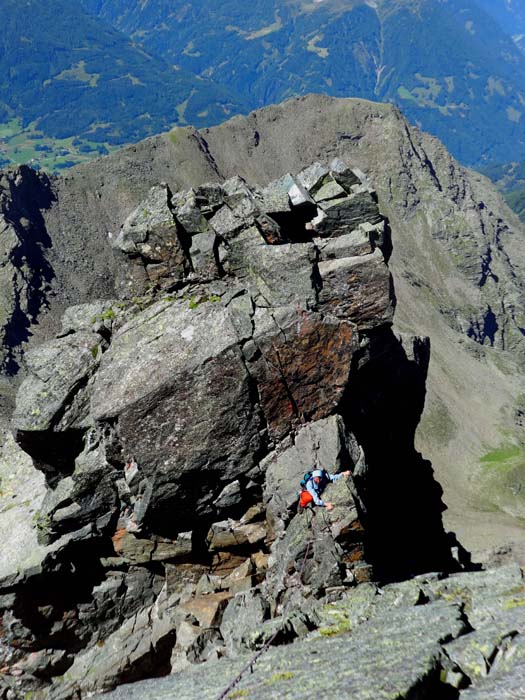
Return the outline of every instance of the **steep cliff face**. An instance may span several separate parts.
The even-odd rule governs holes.
[[[51,309],[31,331],[40,342],[68,305],[82,303],[98,297],[111,298],[120,281],[110,243],[132,210],[145,199],[151,187],[165,181],[173,193],[208,182],[220,182],[238,173],[250,181],[264,184],[290,170],[296,172],[316,160],[326,162],[339,155],[364,170],[377,192],[381,210],[388,216],[392,230],[393,254],[390,263],[399,302],[396,324],[400,331],[431,336],[433,349],[429,370],[425,411],[416,439],[421,451],[431,459],[445,491],[447,521],[472,549],[485,548],[486,509],[491,511],[493,545],[522,539],[514,517],[525,513],[521,492],[524,479],[522,363],[524,335],[522,278],[525,261],[523,227],[484,178],[459,166],[438,141],[410,126],[393,107],[356,100],[340,100],[311,95],[252,113],[208,130],[178,129],[121,151],[90,166],[84,166],[52,182],[54,203],[40,212],[53,245],[45,256],[54,276]],[[150,260],[145,267],[162,262]]]
[[[53,198],[49,180],[46,176],[40,176],[27,167],[22,167],[16,171],[4,174],[0,180],[0,234],[1,246],[0,287],[1,293],[0,328],[2,349],[1,366],[2,374],[10,376],[18,371],[21,345],[31,336],[31,326],[35,323],[46,304],[46,298],[53,276],[46,254],[51,242],[44,224],[42,212],[50,208]]]
[[[13,423],[15,439],[46,478],[45,494],[24,551],[3,563],[1,586],[3,691],[17,695],[32,690],[42,697],[65,698],[132,680],[182,669],[190,663],[247,651],[273,636],[278,644],[302,636],[317,625],[313,609],[358,583],[457,567],[441,520],[442,502],[429,465],[414,449],[414,434],[423,406],[429,351],[428,339],[395,335],[391,329],[395,300],[386,258],[391,251],[389,227],[363,174],[336,158],[328,167],[318,162],[295,176],[289,174],[260,188],[238,177],[173,194],[166,185],[153,186],[111,239],[116,256],[118,298],[68,308],[56,338],[26,353],[27,374],[19,389]],[[353,472],[328,488],[334,510],[297,511],[297,488],[302,475],[311,468]],[[5,544],[15,552],[19,534],[15,528]],[[387,457],[394,453],[399,461],[395,474],[389,468]]]

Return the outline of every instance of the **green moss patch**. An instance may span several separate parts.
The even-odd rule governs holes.
[[[525,449],[519,445],[504,444],[498,448],[487,453],[480,459],[480,467],[478,477],[478,492],[481,498],[482,505],[489,510],[495,507],[510,514],[514,517],[525,518]]]
[[[208,295],[192,296],[189,301],[188,305],[190,309],[194,309],[204,303],[208,302],[215,303],[220,302],[221,298],[219,295]]]
[[[336,604],[331,604],[324,607],[323,611],[327,624],[324,626],[319,628],[319,634],[324,637],[331,637],[350,632],[353,629],[351,623],[346,613]]]
[[[280,672],[273,674],[267,683],[267,684],[271,684],[276,683],[282,681],[288,681],[294,678],[294,673],[290,672]]]
[[[339,623],[341,624],[325,627],[319,629],[319,634],[324,637],[332,637],[351,632],[352,627],[349,621],[347,621]]]

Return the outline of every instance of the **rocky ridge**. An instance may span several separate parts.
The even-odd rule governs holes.
[[[119,298],[71,307],[65,313],[57,337],[27,353],[27,375],[19,390],[13,419],[14,437],[45,477],[45,495],[33,520],[38,542],[28,540],[26,550],[3,564],[0,582],[2,688],[7,699],[30,691],[43,698],[67,698],[255,648],[277,632],[276,643],[290,642],[315,628],[318,602],[336,599],[357,583],[459,567],[441,521],[441,495],[429,465],[414,448],[414,432],[423,407],[430,344],[426,338],[395,335],[391,330],[395,299],[387,262],[390,252],[389,227],[363,174],[337,158],[257,188],[239,177],[174,193],[164,183],[153,187],[112,238]],[[354,476],[329,487],[334,512],[296,513],[297,485],[303,473],[314,465],[334,471],[351,467]],[[402,466],[392,474],[386,457],[396,453]]]
[[[511,565],[494,571],[459,574],[446,578],[433,574],[381,587],[369,583],[350,590],[337,602],[320,604],[307,616],[312,629],[292,645],[267,651],[225,697],[258,700],[277,697],[297,700],[317,698],[320,691],[357,700],[376,698],[383,700],[409,699],[415,697],[431,700],[438,698],[474,700],[511,700],[522,695],[524,687],[523,660],[525,653],[523,571]],[[153,698],[160,700],[175,695],[183,700],[193,700],[200,697],[219,698],[250,659],[247,655],[234,660],[223,659],[164,678],[124,686],[105,696],[111,700]]]
[[[33,411],[50,410],[28,443],[52,488],[7,434],[0,454],[2,619],[8,630],[1,643],[3,693],[10,697],[28,687],[51,696],[76,692],[89,671],[88,687],[100,688],[161,673],[222,654],[251,653],[282,625],[279,644],[316,631],[315,595],[334,597],[353,590],[351,578],[414,572],[413,551],[420,570],[450,566],[440,520],[440,492],[429,465],[413,454],[413,433],[426,399],[419,439],[438,471],[448,504],[463,473],[440,470],[440,464],[461,464],[470,445],[486,445],[506,410],[514,431],[519,431],[519,382],[510,355],[519,356],[519,327],[510,311],[494,301],[514,296],[519,309],[519,274],[508,275],[507,259],[519,271],[522,257],[519,231],[481,180],[458,168],[435,141],[409,128],[393,109],[350,101],[327,101],[311,98],[268,110],[202,134],[181,129],[102,161],[96,169],[49,181],[24,168],[3,176],[5,231],[14,231],[5,267],[6,300],[17,300],[8,285],[13,273],[20,282],[18,298],[31,299],[34,312],[25,316],[30,345],[59,333],[47,351],[31,353],[28,363],[44,388],[59,357],[64,369],[64,384],[53,388],[54,409],[38,389],[21,426],[38,426]],[[162,364],[176,346],[168,339],[149,366],[133,355],[144,313],[151,332],[145,347],[158,342],[152,307],[171,324],[177,308],[192,317],[217,308],[224,303],[242,324],[242,349],[254,338],[253,307],[293,302],[296,285],[305,304],[319,303],[321,290],[307,283],[325,245],[334,257],[326,269],[332,276],[347,242],[314,234],[317,260],[312,259],[303,215],[300,240],[283,239],[273,247],[298,253],[291,292],[280,274],[278,288],[265,286],[265,278],[276,273],[254,249],[254,270],[242,271],[238,251],[220,227],[221,215],[211,227],[216,202],[196,202],[187,187],[221,181],[238,171],[264,187],[246,186],[251,225],[266,236],[283,234],[292,206],[285,206],[285,223],[267,231],[261,209],[265,183],[291,166],[296,169],[327,156],[343,155],[364,169],[377,189],[381,212],[388,213],[394,246],[391,257],[388,236],[379,242],[394,276],[397,300],[396,325],[405,332],[401,342],[383,324],[370,335],[370,346],[341,399],[345,413],[303,425],[301,417],[284,439],[260,436],[258,456],[273,481],[292,490],[277,500],[266,492],[265,479],[233,479],[219,501],[228,518],[211,522],[208,532],[167,532],[157,524],[172,521],[169,499],[186,498],[184,483],[156,510],[154,494],[147,525],[133,532],[136,496],[121,484],[125,449],[117,436],[113,455],[114,415],[100,419],[110,429],[102,437],[85,422],[85,408],[109,344],[118,339],[115,367],[125,367],[131,357],[130,385],[156,361]],[[460,693],[466,697],[513,697],[519,690],[519,634],[509,612],[494,646],[475,661],[479,676],[464,666],[444,666],[442,645],[438,640],[418,673],[408,660],[414,643],[413,626],[396,642],[402,653],[384,672],[398,692]],[[347,517],[328,534],[326,521],[312,524],[322,541],[304,584],[296,586],[310,529],[298,519],[290,521],[277,556],[296,563],[289,569],[267,567],[273,537],[281,538],[286,504],[295,498],[296,479],[328,444],[327,466],[360,462],[351,492],[334,495],[347,510]],[[491,271],[482,287],[463,276],[461,251],[451,259],[448,240],[440,234],[453,216],[474,263],[499,230],[508,229],[492,249]],[[491,303],[499,326],[493,338],[469,333],[470,324],[456,324],[480,305],[480,298]],[[156,245],[171,234],[161,226],[192,214],[203,224],[196,207],[208,225],[188,236],[177,230],[176,256]],[[293,692],[297,686],[287,669],[256,676],[260,694]],[[186,689],[203,679],[208,689],[216,683],[200,668],[175,677]],[[218,661],[217,692],[229,683],[236,667],[231,657]],[[20,338],[10,337],[6,366],[15,371],[22,356]],[[514,614],[521,607],[518,577],[501,602]],[[148,401],[138,393],[139,411],[125,411],[127,440]],[[414,330],[433,335],[426,398],[423,383],[429,358],[427,341],[409,339]],[[235,273],[246,292],[229,301],[223,290]],[[498,514],[480,514],[483,540],[491,538]],[[16,271],[21,248],[35,244],[23,274]],[[368,677],[354,683],[352,693],[378,691]],[[151,468],[163,489],[168,487],[157,453]],[[49,465],[49,447],[59,436],[65,450]],[[448,411],[457,428],[445,433],[437,418]],[[484,632],[469,616],[469,644]],[[267,516],[238,504],[268,502]],[[91,479],[101,484],[100,500],[88,498]],[[387,612],[380,632],[388,646],[391,614]],[[187,411],[187,402],[168,410],[166,421]],[[457,635],[455,608],[449,618],[448,635]],[[294,386],[308,405],[308,383]],[[15,304],[7,306],[6,319],[20,318]],[[436,680],[446,669],[452,692]],[[100,403],[110,403],[103,382],[99,386]],[[313,127],[325,140],[302,138]],[[191,429],[200,443],[201,433],[185,421],[182,435]],[[244,468],[240,444],[233,469]],[[305,610],[287,622],[287,608]],[[341,655],[350,641],[337,636]],[[145,692],[160,694],[166,680]],[[438,566],[430,540],[439,542]],[[327,570],[327,580],[317,577],[316,566]],[[76,455],[87,435],[90,448]],[[259,587],[260,595],[249,595],[246,586]],[[242,618],[240,639],[231,633]],[[136,438],[149,451],[147,434]],[[386,654],[371,657],[376,669]],[[333,276],[335,295],[345,293]],[[295,255],[282,255],[287,269]],[[395,678],[404,667],[406,658],[407,678]],[[11,386],[2,398],[7,411]],[[77,475],[68,480],[73,458]],[[168,375],[182,365],[165,365]],[[211,473],[226,465],[205,465]],[[205,514],[210,501],[196,504]],[[429,494],[417,502],[410,493]],[[323,129],[316,120],[321,104]],[[55,407],[63,400],[67,416]],[[103,458],[112,469],[97,468]],[[461,609],[465,593],[454,598]],[[511,507],[519,513],[519,494]]]
[[[343,158],[365,171],[378,196],[381,211],[389,217],[394,245],[390,264],[399,303],[395,321],[398,332],[431,336],[433,349],[429,367],[425,410],[416,437],[420,450],[431,459],[445,493],[447,524],[481,557],[488,546],[519,546],[523,532],[518,520],[525,512],[523,500],[523,386],[521,369],[523,352],[523,227],[484,178],[461,167],[435,139],[410,126],[394,107],[370,102],[311,95],[252,113],[207,130],[178,129],[117,152],[91,166],[84,166],[50,182],[52,202],[39,210],[52,246],[45,249],[45,260],[54,277],[30,328],[29,344],[48,339],[56,332],[66,307],[115,295],[115,282],[120,273],[109,244],[131,211],[145,199],[151,187],[165,181],[173,193],[200,186],[204,182],[222,182],[238,173],[248,181],[266,184],[290,170],[296,173],[315,161],[328,162],[334,157]],[[33,200],[38,200],[42,188],[34,181]],[[487,508],[490,512],[491,534],[486,538]],[[19,356],[18,346],[7,349],[11,356]]]

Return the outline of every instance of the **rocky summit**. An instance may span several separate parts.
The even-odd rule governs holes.
[[[431,343],[426,337],[394,333],[392,325],[396,300],[388,262],[392,248],[390,226],[364,173],[337,157],[259,186],[238,176],[176,191],[159,181],[127,213],[120,228],[109,235],[115,296],[67,307],[55,337],[29,349],[12,419],[13,440],[6,434],[3,449],[10,458],[6,490],[16,478],[27,483],[26,494],[12,493],[14,513],[33,512],[31,524],[1,515],[4,555],[0,564],[0,695],[4,700],[83,698],[129,682],[151,679],[114,692],[134,697],[317,698],[320,686],[341,698],[449,698],[512,697],[522,683],[524,581],[518,564],[492,571],[472,571],[468,555],[443,525],[441,491],[427,462],[414,447],[414,434],[423,409]],[[332,472],[352,471],[327,487],[326,495],[335,508],[298,509],[298,491],[302,476],[314,467]],[[25,218],[4,217],[15,248],[39,223],[35,207]],[[26,175],[8,184],[16,190]]]
[[[0,332],[3,337],[0,414],[9,414],[18,370],[24,370],[24,350],[50,339],[60,330],[62,315],[68,307],[120,298],[131,274],[146,275],[137,268],[124,270],[113,246],[126,220],[160,183],[165,182],[175,197],[208,183],[221,183],[238,175],[263,187],[290,171],[297,173],[318,161],[325,166],[337,157],[364,172],[391,227],[392,253],[389,262],[398,301],[394,321],[395,334],[430,336],[432,347],[426,385],[425,408],[416,433],[417,450],[430,459],[444,493],[444,522],[481,562],[492,558],[487,549],[511,546],[525,564],[522,521],[525,516],[525,435],[524,431],[525,383],[523,379],[525,311],[523,288],[525,250],[523,226],[486,179],[460,166],[437,140],[410,125],[393,106],[358,100],[312,95],[267,108],[209,129],[177,128],[54,178],[24,167],[4,172],[0,179],[1,246],[0,283],[3,290],[0,315]],[[184,245],[169,263],[174,274],[187,275]],[[150,277],[160,273],[163,263],[158,252],[146,264]],[[10,477],[9,461],[21,459],[20,455],[6,457],[5,484]],[[392,469],[397,469],[397,455],[390,454]],[[3,450],[11,455],[11,441]],[[204,235],[201,245],[211,242]]]

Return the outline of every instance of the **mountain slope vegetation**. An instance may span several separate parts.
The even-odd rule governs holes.
[[[0,60],[0,140],[2,161],[29,162],[33,159],[45,165],[71,165],[87,155],[105,152],[114,145],[136,141],[180,123],[207,124],[219,122],[229,115],[244,110],[243,104],[228,91],[205,78],[198,78],[185,70],[176,70],[161,59],[155,57],[103,21],[88,13],[77,3],[58,0],[16,2],[5,0],[0,5],[0,22],[2,29]]]
[[[465,163],[505,162],[512,156],[525,157],[525,139],[522,126],[525,115],[525,58],[508,32],[509,2],[490,14],[483,0],[352,0],[348,3],[337,0],[271,2],[260,0],[245,4],[230,0],[219,4],[211,1],[159,0],[82,0],[84,6],[169,62],[204,77],[211,77],[244,95],[252,109],[292,96],[319,91],[335,96],[352,96],[396,103],[413,122],[442,139],[455,156]],[[522,8],[520,3],[512,3],[512,8]]]
[[[496,19],[503,30],[507,33],[512,36],[516,44],[521,50],[525,52],[525,0],[477,0],[477,3],[488,13]]]
[[[525,161],[489,166],[479,169],[482,173],[491,179],[503,194],[508,204],[519,216],[522,221],[525,221]]]

